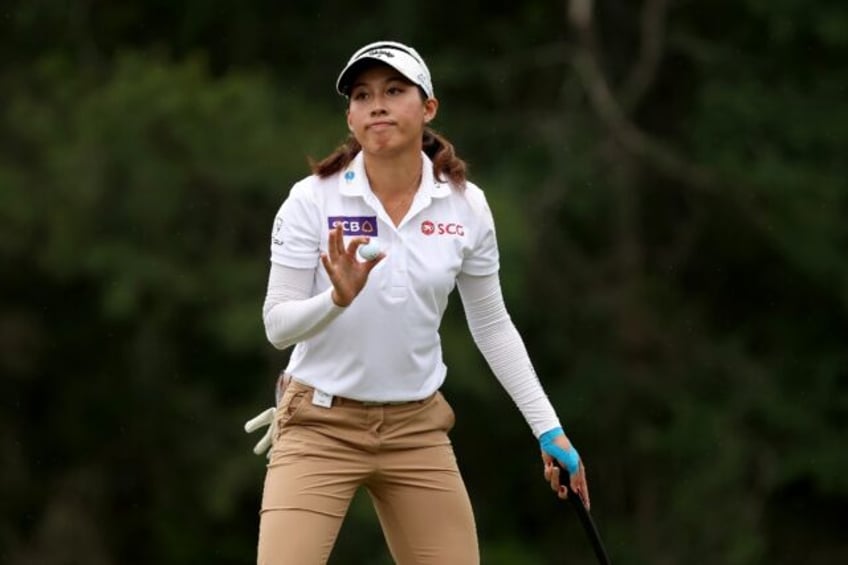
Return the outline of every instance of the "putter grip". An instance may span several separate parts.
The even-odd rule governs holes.
[[[612,565],[591,515],[584,505],[580,497],[576,492],[572,490],[570,485],[567,480],[563,482],[568,492],[568,500],[574,508],[585,531],[590,540],[599,563],[602,565]],[[560,466],[564,477],[568,477],[568,471]]]

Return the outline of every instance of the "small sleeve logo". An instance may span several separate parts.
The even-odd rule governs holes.
[[[272,243],[275,245],[283,245],[284,243],[282,239],[282,230],[284,222],[280,216],[275,219],[274,226],[272,232]]]

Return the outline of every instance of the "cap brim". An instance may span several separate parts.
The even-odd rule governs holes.
[[[382,65],[391,68],[397,72],[412,84],[423,88],[416,80],[401,69],[389,63],[384,59],[374,57],[364,56],[345,68],[338,78],[336,85],[337,92],[342,95],[349,96],[353,82],[362,71],[369,67],[377,65]]]
[[[364,57],[346,67],[342,72],[338,78],[336,86],[338,92],[345,96],[349,95],[353,82],[358,74],[359,74],[366,68],[373,65],[381,64],[391,68],[395,68],[383,61],[376,58]]]

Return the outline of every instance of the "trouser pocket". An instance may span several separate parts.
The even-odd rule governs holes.
[[[276,413],[276,432],[274,442],[278,441],[285,427],[290,424],[301,409],[304,404],[304,400],[312,389],[294,380],[289,380],[285,385]]]

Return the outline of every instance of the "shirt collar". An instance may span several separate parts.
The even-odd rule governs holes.
[[[344,196],[359,196],[365,198],[367,194],[372,192],[365,170],[363,153],[361,150],[341,173],[338,180],[340,193]],[[421,184],[419,188],[420,195],[428,198],[442,198],[448,196],[452,190],[449,183],[440,181],[434,178],[432,160],[422,151],[422,165]]]

